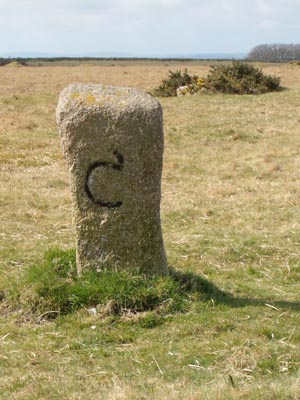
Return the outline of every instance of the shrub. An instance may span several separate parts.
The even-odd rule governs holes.
[[[0,66],[8,65],[7,64],[11,61],[8,59],[4,58],[0,58]]]
[[[163,80],[160,86],[154,90],[154,96],[164,97],[177,96],[177,89],[183,86],[197,86],[197,82],[198,78],[196,75],[192,76],[188,74],[187,69],[185,69],[184,72],[178,70],[174,72],[170,71],[167,79]]]
[[[238,94],[257,94],[270,92],[279,90],[281,89],[280,82],[280,78],[278,77],[268,75],[264,75],[261,70],[249,64],[235,61],[232,65],[222,65],[212,66],[210,71],[205,80],[204,87],[211,92],[216,92]]]
[[[300,61],[298,60],[293,60],[295,61],[290,61],[289,64],[290,65],[300,66]]]
[[[183,73],[179,70],[174,72],[170,71],[167,79],[163,80],[161,85],[155,90],[153,94],[160,97],[179,96],[183,96],[193,94],[199,91],[206,92],[215,92],[233,94],[258,94],[281,90],[280,81],[279,77],[264,74],[261,70],[249,64],[237,61],[233,61],[232,65],[220,65],[212,66],[206,78],[201,78],[195,75],[189,75],[186,69]]]
[[[14,65],[22,66],[26,66],[28,65],[25,59],[19,58],[0,58],[0,66],[4,66],[9,64]]]

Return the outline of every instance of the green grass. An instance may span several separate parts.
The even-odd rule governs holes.
[[[20,328],[10,326],[10,334],[2,336],[7,349],[19,342],[22,356],[29,357],[34,368],[39,368],[39,384],[35,386],[34,398],[41,396],[56,399],[58,395],[67,396],[67,390],[79,390],[79,386],[69,378],[73,368],[68,364],[70,360],[81,365],[76,374],[80,381],[95,385],[114,380],[116,362],[118,366],[118,380],[122,376],[122,389],[124,397],[137,398],[144,393],[158,397],[167,395],[166,388],[173,388],[182,372],[186,382],[190,382],[190,399],[195,394],[208,399],[212,396],[219,398],[260,398],[261,382],[270,383],[275,379],[280,383],[282,375],[296,378],[300,369],[300,337],[296,329],[299,319],[300,303],[275,298],[265,293],[256,296],[243,286],[246,280],[249,284],[260,276],[253,267],[249,267],[237,276],[232,275],[230,279],[242,281],[235,295],[220,289],[209,280],[198,274],[171,268],[169,276],[146,276],[137,271],[115,272],[111,270],[99,272],[89,272],[77,277],[74,250],[63,250],[53,249],[46,253],[43,260],[26,269],[20,282],[12,282],[10,287],[2,290],[2,302],[6,310],[14,308]],[[239,255],[250,250],[251,263],[254,251],[257,257],[274,255],[273,251],[262,249],[258,244],[259,238],[242,241],[243,246],[234,250],[232,262],[240,261]],[[67,360],[68,369],[62,370],[67,378],[68,385],[47,395],[46,387],[49,383],[41,378],[44,372],[51,375],[50,387],[60,381],[58,375],[60,358]],[[15,378],[14,383],[1,392],[6,395],[28,391],[28,383]],[[283,399],[289,391],[276,386],[263,392],[266,397]],[[17,361],[3,356],[2,367],[11,370]],[[145,383],[139,382],[130,389],[130,381],[141,374],[145,374]],[[104,385],[101,396],[106,396],[109,385]],[[221,397],[222,387],[226,392],[228,397]],[[206,393],[197,390],[204,385]],[[213,382],[212,387],[206,386],[205,382]],[[250,392],[247,382],[253,386]],[[39,343],[39,348],[34,344],[37,339]],[[165,388],[158,386],[159,380]]]
[[[286,65],[264,65],[263,70],[268,74],[281,76],[285,91],[257,96],[207,95],[160,99],[164,112],[165,148],[162,187],[162,224],[170,271],[169,277],[147,277],[134,271],[118,274],[109,271],[77,277],[75,271],[74,236],[67,166],[63,159],[54,116],[57,95],[62,88],[75,80],[141,87],[149,90],[159,84],[170,68],[184,70],[186,65],[133,65],[125,66],[110,66],[1,69],[0,188],[1,219],[0,224],[0,398],[16,400],[133,399],[220,400],[237,399],[298,400],[300,396],[300,296],[300,226],[299,213],[300,127],[299,122],[300,76],[296,68]],[[187,65],[191,72],[202,76],[204,65],[195,63]]]
[[[107,270],[100,272],[88,271],[77,277],[76,271],[75,250],[67,252],[54,250],[47,253],[43,264],[32,266],[28,271],[25,283],[33,286],[33,291],[37,296],[37,302],[35,306],[40,314],[53,310],[60,315],[73,312],[83,307],[90,307],[99,305],[106,306],[109,302],[112,313],[119,314],[125,310],[132,312],[141,312],[158,308],[166,305],[166,310],[180,310],[184,308],[186,296],[182,288],[176,280],[169,277],[156,276],[152,277],[143,274],[136,270],[132,271],[116,272],[112,270]]]
[[[225,300],[226,295],[205,279],[192,273],[184,272],[171,268],[168,276],[162,276],[158,275],[150,276],[136,269],[123,271],[105,270],[100,272],[90,271],[77,275],[75,250],[66,250],[52,249],[45,254],[43,262],[35,264],[26,270],[23,277],[17,282],[10,282],[10,289],[6,291],[4,286],[2,292],[3,301],[7,298],[7,306],[17,307],[27,314],[32,313],[33,317],[48,319],[56,318],[83,309],[93,308],[96,314],[96,307],[100,310],[112,315],[137,314],[149,311],[154,311],[152,316],[147,315],[147,321],[153,317],[154,324],[156,315],[166,315],[178,312],[188,312],[195,301],[212,301],[217,302]],[[28,289],[23,293],[24,286]]]

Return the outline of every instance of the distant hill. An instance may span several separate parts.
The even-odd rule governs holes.
[[[90,58],[94,59],[99,58],[137,58],[176,59],[234,59],[244,59],[247,54],[245,53],[190,53],[184,54],[180,53],[160,54],[156,53],[142,54],[124,53],[112,52],[79,54],[42,53],[32,52],[13,52],[9,53],[0,53],[0,57],[7,59],[11,58],[12,59],[24,58],[25,59],[37,58],[41,59],[50,58],[66,58],[71,59],[86,58]]]

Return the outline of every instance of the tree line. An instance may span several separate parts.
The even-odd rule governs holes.
[[[300,60],[300,44],[263,44],[255,47],[250,51],[247,57],[247,60],[259,61],[268,62],[286,62],[296,60]]]
[[[91,61],[132,61],[136,60],[141,61],[156,61],[167,62],[171,61],[188,62],[194,61],[194,58],[166,58],[144,57],[27,57],[29,58],[23,57],[0,57],[0,66],[6,65],[12,62],[17,62],[22,65],[26,66],[32,63],[36,64],[44,62],[49,62],[53,63],[57,62],[70,61],[86,62]]]

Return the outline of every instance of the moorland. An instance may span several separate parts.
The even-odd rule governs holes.
[[[109,61],[21,66],[5,66],[0,68],[0,174],[1,178],[0,197],[1,212],[0,249],[0,372],[0,397],[4,399],[217,399],[299,399],[300,395],[300,210],[300,66],[287,64],[257,64],[264,72],[281,77],[283,91],[260,95],[230,95],[202,93],[192,96],[159,99],[164,111],[165,148],[162,187],[162,223],[169,264],[181,272],[189,271],[225,295],[190,301],[184,312],[166,314],[155,319],[155,312],[104,317],[89,312],[84,308],[68,315],[50,319],[38,317],[23,305],[19,306],[13,292],[24,294],[30,299],[30,288],[22,283],[25,272],[41,260],[49,249],[71,250],[75,245],[67,165],[63,158],[55,118],[55,111],[60,91],[70,83],[83,82],[135,87],[151,92],[171,70],[185,69],[200,76],[207,74],[211,63],[202,61]]]

